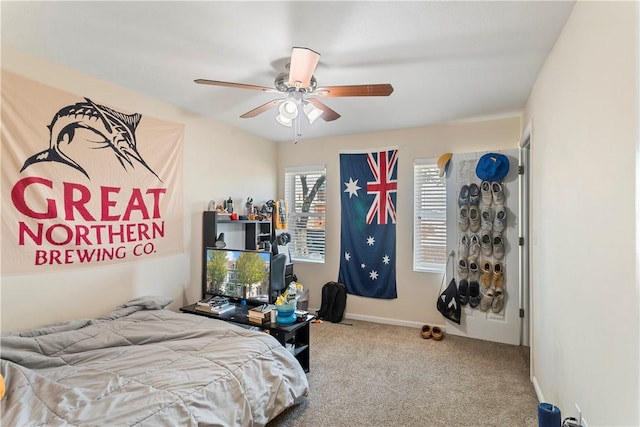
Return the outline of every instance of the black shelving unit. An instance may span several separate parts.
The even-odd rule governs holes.
[[[220,224],[226,224],[240,226],[244,228],[245,242],[245,247],[240,249],[256,250],[264,242],[271,242],[272,236],[272,225],[271,221],[267,220],[260,221],[256,220],[231,220],[226,217],[220,217],[216,211],[203,211],[203,247],[210,247],[214,246],[218,233],[225,230],[218,230]]]
[[[206,297],[206,263],[206,253],[205,248],[210,247],[215,247],[215,242],[220,231],[225,231],[218,228],[220,224],[237,227],[243,227],[245,236],[245,247],[236,249],[246,249],[255,250],[260,244],[260,242],[271,242],[272,225],[271,221],[241,220],[231,220],[226,217],[222,218],[214,211],[203,211],[202,236],[203,236],[202,247],[202,275],[201,279],[202,287],[202,298]]]
[[[261,243],[265,242],[270,243],[271,239],[271,223],[268,221],[242,221],[245,229],[245,249],[258,249]],[[237,221],[229,221],[233,223]]]

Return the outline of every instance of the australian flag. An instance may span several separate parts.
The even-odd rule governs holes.
[[[341,202],[341,253],[339,275],[339,281],[345,284],[348,293],[361,296],[388,299],[397,298],[396,281],[396,212],[397,190],[397,149],[376,152],[352,154],[340,154]]]

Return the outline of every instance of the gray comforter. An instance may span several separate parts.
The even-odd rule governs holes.
[[[67,425],[92,426],[102,425],[191,426],[197,425],[236,426],[263,425],[308,392],[307,378],[297,360],[271,336],[262,332],[249,330],[217,320],[161,309],[171,301],[141,298],[121,306],[103,318],[68,322],[44,328],[1,336],[1,370],[6,382],[6,395],[1,404],[1,426]]]

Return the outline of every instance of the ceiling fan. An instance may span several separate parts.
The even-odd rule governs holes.
[[[272,100],[253,109],[240,116],[242,118],[249,118],[257,116],[275,106],[279,106],[279,114],[276,120],[284,126],[292,126],[293,121],[297,118],[300,110],[304,111],[311,124],[319,117],[326,121],[332,121],[338,119],[341,115],[315,97],[387,96],[393,92],[392,84],[372,84],[318,87],[316,79],[313,74],[317,66],[320,54],[308,48],[300,47],[293,47],[289,64],[286,71],[275,76],[274,88],[247,84],[203,79],[196,79],[194,83],[261,91],[272,93],[283,93],[284,97]]]

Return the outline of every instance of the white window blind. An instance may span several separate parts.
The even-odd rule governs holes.
[[[421,271],[440,272],[444,271],[446,264],[446,188],[444,179],[439,177],[439,169],[437,165],[437,159],[416,159],[414,165],[414,271]]]
[[[326,202],[326,168],[322,165],[297,168],[286,168],[285,173],[285,198],[288,210],[287,223],[287,228],[292,237],[289,246],[292,260],[299,261],[319,262],[323,264],[325,255],[325,224]]]

